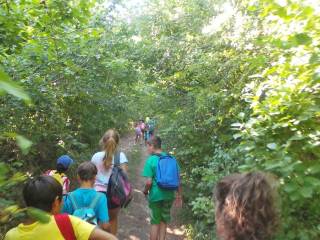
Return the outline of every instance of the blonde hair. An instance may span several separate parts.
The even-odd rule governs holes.
[[[115,153],[117,149],[119,142],[120,138],[119,134],[116,130],[112,129],[108,129],[100,140],[100,142],[99,142],[105,152],[105,155],[103,159],[104,166],[107,170],[108,169],[110,168],[112,164],[112,160]]]

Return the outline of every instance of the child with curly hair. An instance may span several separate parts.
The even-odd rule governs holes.
[[[267,240],[272,239],[276,231],[278,215],[275,205],[275,193],[266,175],[260,172],[251,172],[244,174],[236,174],[225,177],[218,182],[215,190],[216,210],[216,226],[219,239],[226,240]]]

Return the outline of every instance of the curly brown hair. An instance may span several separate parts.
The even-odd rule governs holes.
[[[275,205],[275,192],[266,175],[260,172],[251,172],[244,174],[236,174],[225,177],[219,181],[215,189],[216,209],[216,217],[217,235],[224,240],[265,240],[272,239],[276,230],[278,215]]]

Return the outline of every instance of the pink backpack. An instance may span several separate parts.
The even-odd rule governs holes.
[[[126,174],[120,167],[120,152],[116,152],[114,156],[114,164],[108,185],[107,194],[110,198],[111,203],[114,205],[119,206],[125,208],[131,201],[133,196],[132,195],[132,187]]]

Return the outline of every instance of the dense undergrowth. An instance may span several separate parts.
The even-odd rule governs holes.
[[[214,204],[212,200],[212,190],[218,179],[233,172],[259,169],[273,173],[277,177],[281,214],[281,223],[277,239],[318,239],[320,235],[319,215],[320,163],[319,95],[320,85],[320,4],[313,1],[261,0],[246,1],[190,0],[143,1],[136,3],[111,1],[98,4],[94,1],[26,1],[8,1],[0,4],[0,59],[2,67],[0,77],[0,91],[10,93],[0,98],[1,110],[1,170],[5,178],[0,179],[1,207],[8,206],[16,200],[16,196],[6,193],[4,183],[16,172],[38,172],[54,164],[54,159],[60,154],[67,152],[77,159],[86,160],[97,147],[97,140],[106,128],[114,127],[126,132],[128,122],[139,117],[154,116],[168,149],[176,154],[183,168],[185,196],[186,204],[193,210],[187,215],[190,239],[215,239],[214,226]],[[19,175],[8,181],[13,182],[20,179]]]

